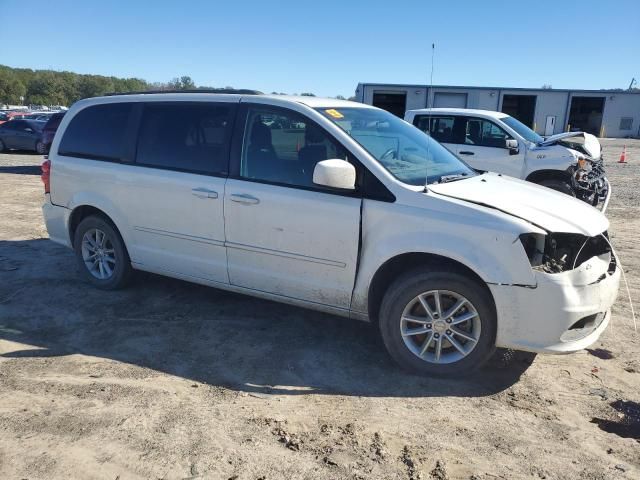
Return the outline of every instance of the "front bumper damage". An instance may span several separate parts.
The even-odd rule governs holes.
[[[607,208],[611,194],[611,190],[610,185],[606,177],[602,159],[589,162],[589,168],[576,168],[572,170],[571,175],[573,188],[576,193],[576,197],[594,206],[598,206],[603,213]]]
[[[610,310],[617,296],[621,273],[613,251],[604,251],[583,261],[576,261],[577,267],[571,269],[572,263],[564,268],[550,268],[544,265],[533,268],[535,285],[529,286],[501,285],[489,285],[499,313],[496,343],[501,347],[541,353],[569,353],[583,349],[594,343],[606,328],[610,320]]]

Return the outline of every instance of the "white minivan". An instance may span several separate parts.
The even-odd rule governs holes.
[[[136,269],[376,323],[390,355],[403,367],[418,373],[451,376],[467,373],[485,362],[497,346],[546,353],[569,353],[591,345],[607,327],[621,274],[607,238],[608,221],[601,212],[573,198],[533,184],[492,173],[478,174],[424,133],[386,111],[358,103],[310,97],[197,93],[161,93],[110,96],[79,101],[65,115],[42,170],[45,187],[44,217],[51,240],[74,249],[80,271],[90,283],[105,290],[123,287]]]
[[[431,132],[431,136],[437,140],[475,169],[500,173],[536,183],[578,198],[605,211],[611,194],[610,187],[605,175],[601,153],[601,146],[597,138],[591,134],[583,132],[570,132],[557,134],[544,138],[516,119],[502,112],[454,108],[433,108],[406,111],[405,120],[425,132]]]

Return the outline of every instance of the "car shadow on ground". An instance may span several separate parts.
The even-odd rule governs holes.
[[[42,171],[40,165],[17,165],[15,166],[0,166],[0,174],[4,173],[8,174],[31,175],[41,175]]]
[[[38,156],[43,157],[43,155],[39,154],[35,151],[31,150],[9,150],[5,149],[4,151],[0,152],[0,157],[1,159],[1,155],[13,155],[28,156],[32,157],[34,156]]]
[[[368,324],[153,275],[138,272],[131,287],[122,291],[104,292],[89,286],[76,270],[72,252],[45,239],[23,241],[0,241],[0,339],[24,344],[0,356],[6,359],[61,356],[79,354],[105,358],[143,367],[211,385],[257,394],[329,394],[399,397],[477,396],[492,395],[513,385],[532,363],[535,355],[501,351],[482,369],[467,378],[423,378],[405,373],[390,360],[375,329]]]

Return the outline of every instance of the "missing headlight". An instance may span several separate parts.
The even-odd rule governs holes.
[[[540,269],[548,273],[558,273],[569,270],[579,266],[586,261],[596,256],[611,252],[611,248],[605,238],[601,235],[593,237],[589,237],[577,234],[559,233],[548,234],[545,240],[544,251],[542,261],[539,265]]]

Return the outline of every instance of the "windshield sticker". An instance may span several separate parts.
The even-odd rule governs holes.
[[[324,111],[332,117],[337,119],[341,119],[345,116],[338,111],[334,109],[328,109]]]

